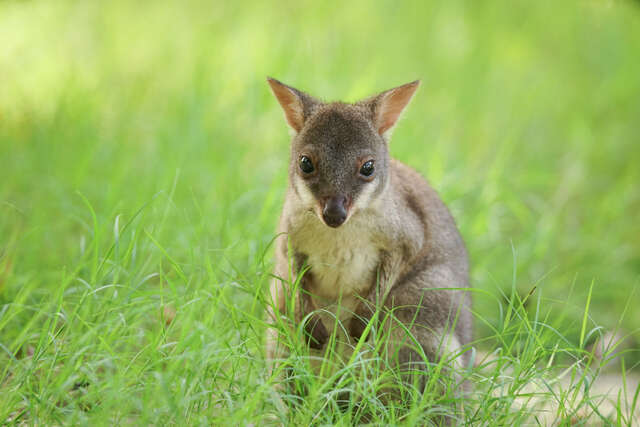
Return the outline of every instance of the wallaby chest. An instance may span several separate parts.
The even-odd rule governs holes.
[[[340,321],[350,318],[359,301],[359,297],[365,297],[371,286],[375,285],[378,266],[380,262],[380,249],[374,241],[371,231],[366,229],[366,225],[355,219],[337,230],[330,229],[316,221],[310,221],[295,234],[293,240],[296,251],[306,256],[306,262],[309,267],[308,291],[312,294],[314,305],[318,308],[326,309],[335,314],[340,306]]]

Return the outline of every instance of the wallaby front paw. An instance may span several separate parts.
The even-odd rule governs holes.
[[[349,334],[355,341],[359,341],[368,323],[363,319],[357,317],[353,317],[350,322],[349,327]]]
[[[361,302],[356,309],[354,315],[351,319],[349,325],[349,335],[357,341],[359,341],[368,323],[371,319],[372,313],[371,309],[366,302]]]
[[[312,348],[317,350],[322,349],[327,340],[329,336],[322,322],[318,316],[314,315],[309,318],[306,323],[304,328],[305,332],[305,337],[308,345]]]

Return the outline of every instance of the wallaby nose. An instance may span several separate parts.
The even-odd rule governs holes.
[[[343,224],[347,217],[347,213],[348,197],[340,195],[338,196],[330,197],[325,200],[323,211],[323,219],[326,224],[331,227],[336,228]]]

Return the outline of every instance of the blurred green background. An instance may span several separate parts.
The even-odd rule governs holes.
[[[16,301],[28,308],[5,319],[0,340],[5,345],[29,340],[21,331],[60,288],[82,280],[92,288],[129,279],[132,283],[155,273],[166,275],[174,298],[187,300],[198,292],[214,292],[226,283],[266,285],[261,274],[269,270],[268,244],[273,237],[287,179],[288,133],[279,107],[264,80],[269,75],[327,100],[352,101],[415,79],[424,82],[392,139],[391,154],[425,174],[454,213],[471,255],[473,285],[496,296],[477,295],[476,310],[490,324],[499,320],[501,292],[508,294],[513,284],[523,296],[535,286],[543,311],[552,310],[550,320],[566,326],[570,337],[580,325],[590,284],[594,282],[590,313],[595,324],[614,329],[620,320],[625,333],[640,329],[640,3],[627,1],[527,2],[0,2],[0,308]],[[162,282],[140,282],[151,313]],[[231,288],[229,299],[259,314],[250,297]],[[118,263],[118,240],[130,242],[125,263]],[[478,338],[490,333],[486,322],[477,322]],[[553,319],[553,307],[562,306],[562,319]]]

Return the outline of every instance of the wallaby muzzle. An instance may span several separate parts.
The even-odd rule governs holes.
[[[348,198],[342,195],[338,195],[325,199],[322,214],[324,222],[329,226],[333,228],[337,228],[344,223],[347,217],[348,203]]]

